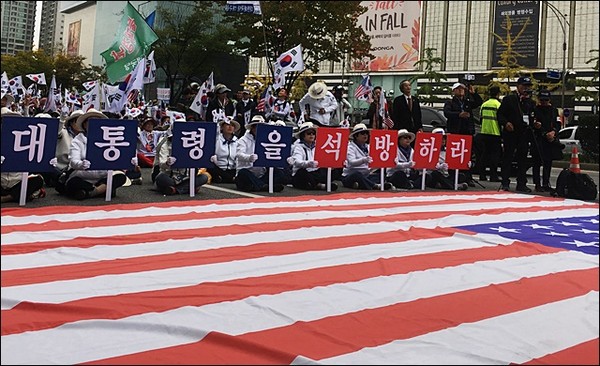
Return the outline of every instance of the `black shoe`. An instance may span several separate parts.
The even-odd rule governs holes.
[[[487,177],[483,176],[480,176],[479,179],[479,181],[488,181]]]
[[[544,188],[540,185],[535,185],[535,192],[545,192]]]
[[[89,192],[83,189],[80,189],[74,193],[73,197],[78,200],[83,200],[89,197]]]
[[[384,190],[388,190],[392,189],[392,184],[388,182],[385,182],[384,185]]]
[[[501,182],[501,178],[497,177],[490,177],[490,182]]]
[[[507,186],[502,185],[504,186],[501,186],[500,190],[508,192],[510,192],[510,190],[509,186],[505,185]]]
[[[284,187],[284,185],[282,184],[274,184],[273,187],[273,191],[275,192],[279,192],[283,191]]]
[[[543,191],[548,192],[552,192],[554,190],[551,186],[547,185],[543,185],[545,186],[542,186]]]
[[[467,183],[468,186],[471,187],[476,187],[476,185],[474,181],[473,180],[469,180]]]
[[[336,191],[338,189],[338,185],[337,184],[332,182],[331,185],[331,191]]]
[[[517,192],[530,193],[532,192],[532,190],[526,186],[517,186],[516,189]]]

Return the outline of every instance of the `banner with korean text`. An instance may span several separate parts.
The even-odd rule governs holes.
[[[211,166],[210,157],[214,154],[215,148],[217,129],[217,124],[212,122],[191,122],[179,123],[173,123],[173,138],[172,153],[177,159],[173,167],[176,168],[197,168]]]
[[[417,133],[414,147],[414,155],[415,169],[435,169],[438,162],[442,146],[442,140],[443,138],[441,134],[419,132]]]
[[[448,165],[448,169],[453,169],[466,170],[470,169],[469,163],[471,159],[472,135],[446,134],[446,150],[445,161]]]
[[[259,124],[257,127],[255,153],[259,156],[253,166],[262,167],[275,167],[282,168],[288,166],[287,159],[291,154],[292,132],[292,127],[284,126],[279,126],[268,124]]]
[[[137,124],[136,120],[106,119],[96,119],[90,118],[88,124],[88,140],[86,154],[86,159],[90,161],[92,170],[105,170],[128,169],[132,167],[131,163],[131,159],[136,156]]]
[[[395,130],[372,129],[371,131],[369,153],[373,160],[369,165],[370,168],[391,168],[397,165],[395,161],[397,157],[398,147],[397,140],[398,132]]]
[[[50,163],[50,160],[54,158],[55,154],[57,141],[58,119],[52,118],[16,117],[2,116],[1,154],[5,158],[2,164],[2,172],[42,172],[51,171],[55,169]]]
[[[319,162],[319,167],[326,168],[342,168],[347,155],[347,150],[349,138],[349,129],[342,128],[321,127],[317,129],[315,153],[315,157],[314,160]]]

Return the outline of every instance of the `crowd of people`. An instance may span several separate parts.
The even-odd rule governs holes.
[[[399,84],[401,94],[390,100],[381,97],[382,87],[373,88],[367,119],[360,123],[350,123],[351,104],[344,98],[345,88],[339,85],[330,90],[324,81],[312,83],[295,108],[285,87],[277,90],[273,104],[263,110],[248,90],[240,90],[234,99],[230,97],[231,90],[223,84],[217,84],[209,102],[204,119],[190,107],[198,90],[198,85],[190,85],[174,108],[179,114],[153,113],[150,106],[132,105],[122,117],[96,110],[47,113],[28,105],[26,113],[19,113],[13,96],[9,92],[2,97],[2,116],[34,115],[39,118],[55,117],[60,119],[54,172],[28,175],[27,200],[45,196],[46,188],[53,187],[62,195],[78,200],[100,196],[106,193],[108,170],[93,170],[86,156],[88,118],[128,118],[138,120],[137,156],[131,160],[131,169],[113,172],[111,193],[115,195],[120,187],[131,184],[143,184],[141,169],[152,169],[152,183],[156,191],[164,195],[189,194],[189,169],[174,169],[176,159],[172,153],[172,123],[203,120],[218,123],[216,149],[210,160],[212,166],[200,167],[194,181],[196,191],[206,183],[231,183],[244,192],[265,191],[269,189],[268,169],[255,166],[256,127],[263,122],[294,126],[292,150],[288,168],[274,170],[272,191],[280,192],[288,185],[305,190],[327,190],[327,168],[321,168],[315,158],[316,130],[321,127],[351,128],[345,167],[333,171],[332,179],[349,189],[365,190],[418,189],[422,180],[428,188],[467,190],[476,183],[473,174],[478,174],[481,181],[499,182],[502,190],[509,191],[512,165],[515,159],[518,167],[516,192],[530,192],[525,174],[527,169],[526,159],[530,150],[534,158],[533,179],[536,192],[551,191],[550,170],[557,153],[557,110],[550,103],[550,93],[544,89],[537,94],[538,103],[534,102],[531,78],[521,76],[516,90],[500,100],[500,89],[496,86],[489,87],[486,102],[471,85],[456,82],[452,87],[452,97],[443,105],[448,127],[435,129],[432,133],[473,135],[477,164],[469,170],[449,172],[442,152],[435,170],[429,171],[422,177],[422,171],[414,169],[414,137],[424,130],[420,102],[407,79]],[[380,178],[379,170],[371,168],[372,159],[369,155],[370,132],[374,129],[397,130],[398,148],[395,166],[386,170],[384,183]],[[2,172],[2,202],[18,201],[22,177],[20,173]],[[475,134],[475,123],[481,123],[481,133]],[[335,181],[330,187],[332,191],[338,190]],[[476,111],[480,116],[480,122],[474,118]],[[2,162],[9,157],[2,156]]]

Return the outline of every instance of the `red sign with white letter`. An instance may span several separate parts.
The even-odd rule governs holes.
[[[439,161],[439,157],[442,145],[442,134],[426,133],[420,132],[417,133],[414,148],[414,153],[415,169],[435,169],[436,165]]]
[[[393,167],[396,165],[395,160],[397,156],[398,147],[397,138],[398,132],[394,130],[373,129],[370,132],[369,153],[373,160],[373,162],[368,166],[371,168],[380,168]]]
[[[450,169],[468,170],[471,157],[472,135],[448,134],[446,142],[446,152],[445,161],[448,165],[449,170]]]
[[[343,128],[333,128],[321,127],[317,129],[315,153],[315,161],[319,162],[319,167],[326,168],[342,168],[347,155],[347,151],[349,136],[349,129]]]

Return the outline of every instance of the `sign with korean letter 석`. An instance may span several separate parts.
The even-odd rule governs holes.
[[[373,160],[373,162],[368,166],[371,168],[390,168],[396,166],[395,160],[397,156],[398,148],[397,149],[398,144],[397,140],[398,132],[395,130],[390,130],[372,129],[370,133],[369,153]]]
[[[343,128],[319,127],[317,130],[316,139],[315,156],[314,160],[319,162],[319,167],[326,168],[342,168],[346,159],[349,136],[349,129]]]
[[[2,172],[43,172],[55,170],[49,161],[54,158],[56,154],[57,135],[58,127],[58,119],[54,118],[43,118],[2,116],[2,121],[1,154],[5,159],[1,166]]]
[[[214,154],[217,130],[217,124],[212,122],[190,122],[185,123],[177,122],[173,124],[172,155],[177,159],[173,167],[176,168],[198,168],[211,166],[210,157]]]
[[[259,157],[253,165],[257,167],[275,167],[282,168],[288,165],[287,159],[291,154],[292,132],[292,127],[284,126],[279,126],[267,124],[258,124],[256,132],[255,154]]]
[[[438,162],[440,153],[442,146],[442,140],[443,138],[441,134],[419,132],[417,133],[414,147],[414,153],[413,157],[415,162],[415,169],[429,169],[433,170]]]
[[[449,170],[450,169],[469,170],[469,163],[471,159],[472,135],[448,134],[446,136],[446,150],[445,161],[448,165]]]
[[[93,119],[91,118],[88,123],[88,137],[86,153],[86,157],[91,163],[90,170],[103,170],[132,169],[131,159],[136,156],[137,130],[137,120],[107,119]]]

